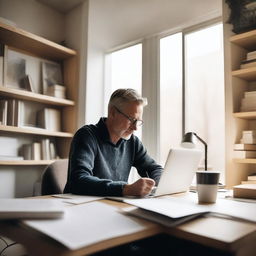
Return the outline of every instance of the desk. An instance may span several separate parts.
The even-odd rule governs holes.
[[[256,224],[214,217],[201,217],[199,218],[173,228],[166,228],[146,220],[138,219],[144,226],[144,230],[128,235],[103,241],[96,244],[72,251],[52,239],[41,233],[26,227],[21,226],[14,222],[0,222],[0,234],[9,238],[22,244],[26,247],[30,256],[76,256],[90,254],[119,245],[155,235],[164,233],[168,234],[172,237],[184,239],[211,248],[215,248],[225,252],[229,255],[244,256],[254,256],[256,249]],[[124,203],[107,200],[101,200],[105,203],[114,207],[128,207]],[[96,223],[94,228],[99,228]],[[69,207],[76,207],[74,206],[66,206]]]

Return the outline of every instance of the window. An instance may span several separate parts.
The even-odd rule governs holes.
[[[141,93],[142,91],[142,44],[137,44],[111,53],[106,56],[105,79],[106,90],[105,99],[105,107],[106,107],[105,111],[107,114],[107,104],[109,99],[111,95],[116,89],[123,88],[132,88]],[[139,178],[139,176],[135,168],[132,168],[128,181],[129,183],[133,182]],[[141,139],[142,132],[141,127],[134,133]]]
[[[166,158],[169,148],[179,146],[183,132],[195,132],[207,142],[208,146],[208,163],[211,168],[222,172],[222,182],[224,172],[225,142],[224,131],[225,133],[224,84],[224,78],[222,32],[222,24],[217,24],[184,34],[182,39],[182,32],[160,39],[160,150],[161,154],[160,158],[162,163]],[[204,149],[199,141],[196,147]]]
[[[109,71],[106,73],[107,79],[106,83],[107,85],[105,99],[105,107],[106,107],[105,111],[107,112],[107,104],[109,99],[111,95],[116,89],[123,88],[132,88],[141,93],[142,91],[142,44],[137,44],[111,53],[106,56],[106,71]],[[136,131],[136,135],[141,138],[141,129]]]
[[[189,33],[185,35],[185,120],[185,132],[191,131],[195,132],[207,142],[208,146],[208,159],[209,167],[215,170],[224,171],[225,141],[225,117],[224,94],[224,71],[223,54],[222,31],[222,24],[219,24]],[[200,142],[197,147],[203,147]]]
[[[160,131],[159,135],[160,141],[160,163],[164,166],[170,147],[179,147],[182,136],[182,33],[178,33],[164,38],[160,40],[160,109]]]

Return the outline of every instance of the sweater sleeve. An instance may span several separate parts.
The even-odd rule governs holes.
[[[85,128],[81,128],[75,135],[72,141],[69,160],[69,172],[68,183],[65,189],[65,193],[66,192],[77,194],[89,195],[104,196],[122,196],[123,186],[127,183],[120,181],[113,181],[109,179],[102,179],[98,177],[94,176],[93,172],[95,159],[97,152],[97,139],[93,133],[89,129]]]
[[[162,166],[156,163],[154,159],[149,156],[146,149],[141,142],[136,136],[134,136],[135,150],[135,154],[134,165],[138,171],[139,175],[143,177],[149,177],[155,180],[156,184],[157,185],[159,181],[161,174],[163,170]]]

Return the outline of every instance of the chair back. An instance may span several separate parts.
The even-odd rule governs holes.
[[[42,178],[41,193],[42,195],[59,194],[63,193],[65,185],[67,180],[68,168],[68,159],[60,159],[62,160],[57,160],[53,163],[46,167],[46,168],[43,173]]]

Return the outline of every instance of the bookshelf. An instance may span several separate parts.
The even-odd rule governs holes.
[[[30,140],[31,142],[49,138],[49,139],[54,141],[58,155],[61,159],[68,158],[69,149],[72,137],[77,128],[77,87],[77,53],[73,50],[26,31],[19,28],[4,24],[0,22],[0,43],[3,44],[16,51],[39,59],[55,62],[60,64],[62,68],[63,84],[66,89],[66,98],[59,98],[42,94],[42,92],[35,92],[23,90],[6,86],[6,84],[0,85],[0,99],[15,99],[38,105],[43,108],[54,108],[59,110],[61,114],[61,131],[51,131],[43,128],[24,126],[16,126],[0,124],[0,137],[7,137],[9,136],[14,137],[18,140],[25,136],[27,140]],[[11,161],[7,160],[0,160],[0,166],[24,166],[28,165],[33,166],[45,166],[55,161],[52,159],[50,160],[15,160]],[[6,71],[3,71],[4,76]]]
[[[256,50],[256,29],[242,34],[232,35],[229,40],[230,46],[230,63],[231,69],[230,76],[231,74],[232,105],[233,111],[232,115],[233,119],[229,124],[231,124],[230,128],[231,128],[229,135],[232,141],[230,147],[230,154],[234,153],[233,152],[233,144],[240,143],[241,136],[243,131],[248,130],[256,130],[256,111],[241,112],[240,109],[242,99],[244,95],[244,92],[249,91],[250,85],[251,83],[256,81],[256,67],[252,67],[248,68],[240,69],[241,62],[246,59],[247,53],[251,52]],[[256,170],[256,159],[252,158],[244,159],[232,158],[232,164],[228,164],[227,173],[227,183],[229,187],[240,184],[242,180],[247,180],[248,175]]]

